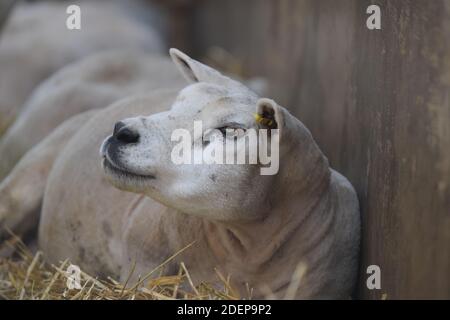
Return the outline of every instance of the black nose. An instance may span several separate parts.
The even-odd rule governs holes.
[[[117,141],[126,144],[133,143],[137,143],[139,140],[139,134],[135,131],[127,127],[126,126],[123,122],[117,122],[114,127],[113,136]]]

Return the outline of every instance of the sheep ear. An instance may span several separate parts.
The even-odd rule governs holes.
[[[255,116],[256,120],[261,128],[272,129],[278,129],[282,130],[284,125],[284,117],[282,108],[274,101],[270,99],[266,98],[262,98],[257,101],[256,113]]]
[[[169,52],[172,59],[184,77],[191,83],[200,82],[204,82],[221,85],[227,86],[234,85],[238,85],[242,86],[241,84],[223,75],[218,71],[195,60],[191,58],[187,55],[179,50],[172,47]]]

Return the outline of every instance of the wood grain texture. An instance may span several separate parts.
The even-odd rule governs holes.
[[[0,34],[3,27],[3,26],[8,18],[9,14],[16,2],[15,0],[1,0],[0,3]]]
[[[318,143],[329,158],[332,166],[349,178],[357,190],[362,210],[363,234],[361,268],[357,297],[379,299],[386,293],[388,299],[411,298],[450,298],[450,0],[376,1],[382,12],[382,30],[371,31],[366,28],[366,8],[373,2],[356,0],[284,0],[276,1],[264,0],[230,1],[210,0],[199,3],[194,11],[191,44],[197,57],[202,57],[209,47],[216,45],[225,48],[242,61],[246,75],[262,75],[269,79],[271,96],[290,110],[309,127]],[[380,265],[382,273],[382,289],[369,291],[366,287],[366,267],[372,264]]]

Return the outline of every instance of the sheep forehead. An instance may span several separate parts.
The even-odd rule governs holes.
[[[207,83],[199,83],[187,87],[181,91],[176,100],[173,107],[173,111],[179,111],[195,115],[202,111],[204,109],[209,109],[212,107],[226,107],[231,108],[240,105],[254,105],[256,101],[255,97],[242,90],[237,90],[234,88],[229,88]]]

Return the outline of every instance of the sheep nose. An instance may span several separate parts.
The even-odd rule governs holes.
[[[139,133],[127,127],[126,126],[123,122],[117,122],[114,127],[113,136],[117,141],[124,144],[137,143],[139,140]]]

